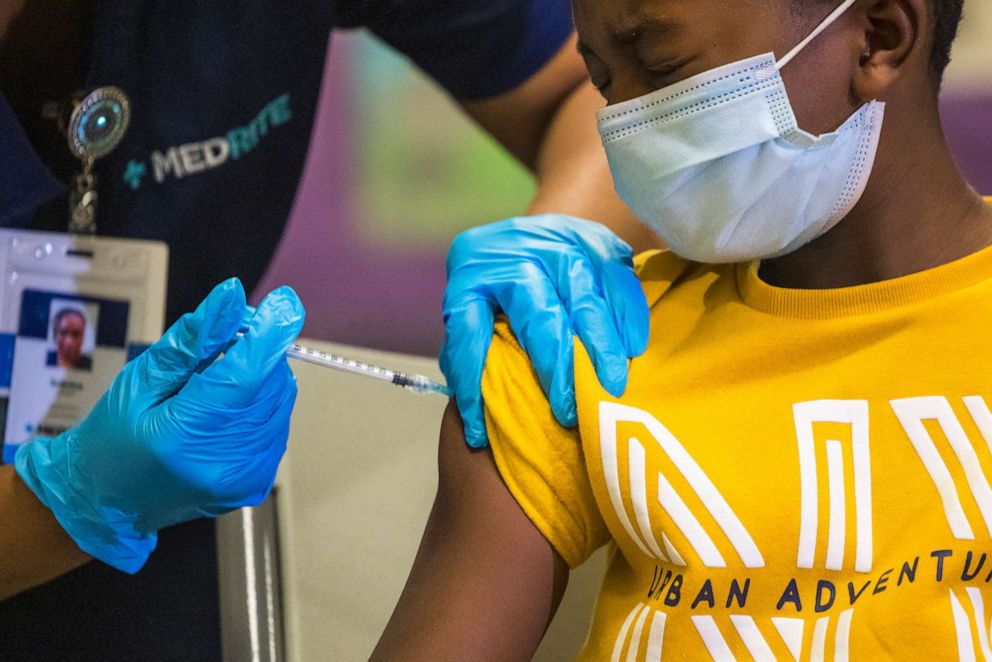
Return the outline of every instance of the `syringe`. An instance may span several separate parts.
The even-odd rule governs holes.
[[[287,357],[308,363],[378,379],[406,388],[416,393],[425,394],[435,394],[450,398],[451,393],[448,387],[423,375],[393,371],[366,363],[294,344],[287,352]]]

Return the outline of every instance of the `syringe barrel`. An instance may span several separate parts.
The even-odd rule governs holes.
[[[352,359],[322,352],[298,345],[292,345],[286,353],[289,357],[309,363],[364,376],[391,382],[414,392],[424,394],[435,394],[450,398],[450,391],[445,385],[435,382],[424,375],[400,373]]]

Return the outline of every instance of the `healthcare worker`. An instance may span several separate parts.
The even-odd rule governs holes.
[[[154,345],[128,363],[84,421],[56,437],[34,439],[19,448],[14,466],[0,466],[0,506],[7,531],[0,539],[0,597],[5,597],[78,566],[91,555],[122,571],[134,573],[144,565],[156,545],[158,529],[201,516],[212,516],[264,501],[274,482],[276,469],[286,447],[290,416],[296,396],[296,385],[285,354],[305,322],[303,306],[290,287],[271,292],[254,312],[247,308],[242,283],[232,278],[217,286],[195,311],[183,316]],[[242,337],[236,336],[248,315],[250,320]]]
[[[192,308],[214,283],[235,273],[250,292],[264,271],[288,218],[311,135],[329,31],[334,27],[365,27],[409,57],[459,101],[467,113],[537,174],[539,189],[528,216],[460,236],[453,248],[445,310],[447,338],[441,362],[464,418],[468,443],[486,445],[479,382],[496,309],[507,312],[562,423],[576,421],[570,365],[573,331],[593,354],[605,386],[614,394],[624,390],[627,358],[642,351],[647,338],[646,304],[631,270],[631,249],[616,234],[643,248],[652,241],[614,196],[591,115],[600,102],[575,49],[569,8],[565,0],[326,0],[235,2],[198,2],[194,0],[14,0],[0,3],[0,216],[1,226],[64,231],[69,203],[68,183],[80,172],[80,162],[69,151],[59,127],[75,93],[113,84],[130,97],[131,124],[119,145],[92,166],[97,178],[99,234],[165,240],[170,246],[169,320]],[[4,633],[19,632],[37,644],[36,659],[64,658],[63,642],[72,642],[76,659],[87,656],[82,643],[98,638],[102,659],[152,659],[145,642],[132,642],[112,630],[140,613],[160,659],[215,659],[219,657],[213,528],[201,520],[167,532],[137,581],[96,563],[0,605],[0,648]],[[66,597],[92,596],[85,609]],[[56,620],[60,636],[47,636]],[[594,218],[608,228],[573,217]]]

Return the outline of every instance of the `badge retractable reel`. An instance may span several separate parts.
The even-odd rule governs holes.
[[[46,233],[23,230],[0,229],[0,269],[6,285],[0,290],[0,428],[3,434],[3,463],[11,463],[19,445],[36,436],[53,436],[82,420],[126,362],[159,337],[163,329],[169,248],[162,242],[98,237],[98,181],[94,165],[121,144],[131,121],[131,105],[125,93],[117,87],[102,87],[64,103],[55,117],[73,155],[80,160],[81,168],[70,183],[67,233]]]
[[[66,130],[70,152],[83,163],[81,172],[75,176],[69,199],[69,232],[79,234],[91,234],[96,232],[97,177],[93,170],[95,162],[113,151],[123,139],[130,122],[130,102],[122,90],[112,86],[99,88],[87,95],[73,108]]]

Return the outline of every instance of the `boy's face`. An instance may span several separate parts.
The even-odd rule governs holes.
[[[781,59],[841,2],[809,2],[800,6],[800,13],[790,9],[794,0],[572,0],[581,50],[593,82],[611,105],[635,98],[705,71],[769,51]],[[864,37],[850,11],[818,37],[781,72],[801,128],[815,134],[834,131],[866,100],[852,98],[850,83],[853,63],[857,62],[858,39]]]

